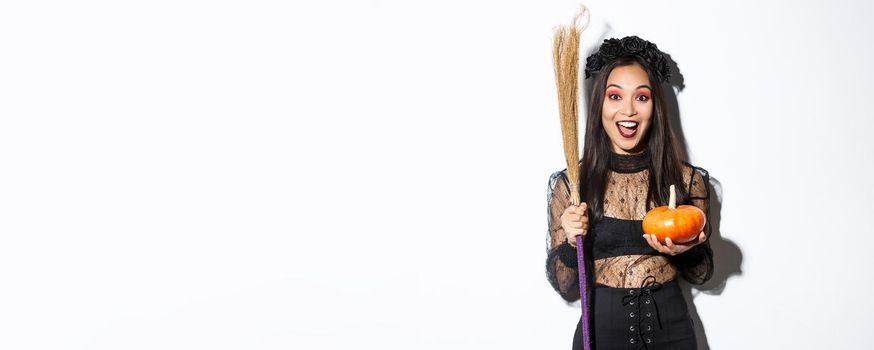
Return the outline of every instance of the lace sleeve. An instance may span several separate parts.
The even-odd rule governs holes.
[[[707,171],[701,168],[689,165],[687,186],[690,204],[696,206],[704,211],[706,218],[706,224],[704,230],[707,240],[683,253],[670,258],[683,277],[692,284],[702,284],[709,280],[713,273],[713,252],[710,246],[710,224],[709,202],[710,197],[709,190],[709,175]]]
[[[573,302],[580,299],[576,248],[567,242],[565,233],[561,225],[560,217],[564,210],[571,205],[569,186],[565,170],[553,173],[549,179],[547,198],[548,221],[546,272],[548,281],[566,302]]]

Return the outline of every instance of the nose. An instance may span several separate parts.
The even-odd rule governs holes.
[[[633,99],[625,99],[622,104],[622,109],[621,107],[620,113],[625,115],[629,117],[637,114],[637,112]]]

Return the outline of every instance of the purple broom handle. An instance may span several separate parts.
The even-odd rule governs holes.
[[[590,350],[590,335],[589,328],[588,305],[587,299],[586,276],[583,247],[583,242],[582,235],[576,235],[579,278],[580,294],[580,298],[582,309],[582,320],[581,324],[582,328],[583,344],[583,350]]]

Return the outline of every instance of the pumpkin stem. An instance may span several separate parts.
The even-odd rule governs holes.
[[[675,185],[670,185],[669,204],[669,209],[675,209],[676,207],[676,202]]]

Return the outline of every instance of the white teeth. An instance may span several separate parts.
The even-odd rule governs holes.
[[[628,128],[633,128],[637,126],[639,124],[635,122],[618,122],[619,125]]]

